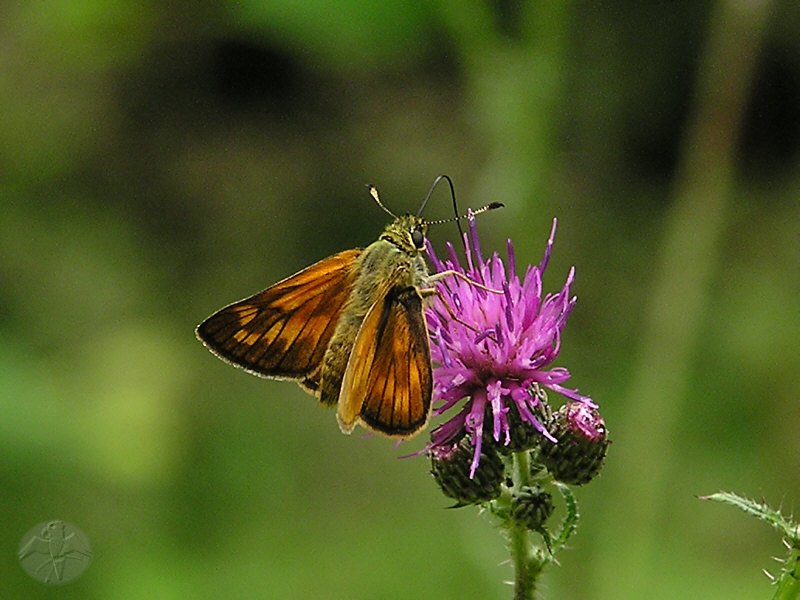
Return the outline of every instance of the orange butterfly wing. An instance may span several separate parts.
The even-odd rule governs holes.
[[[318,262],[257,294],[224,307],[209,317],[199,325],[196,332],[199,339],[218,357],[254,374],[274,378],[297,379],[304,388],[313,394],[317,391],[323,357],[352,288],[356,276],[354,265],[362,250],[356,249],[342,252]]]
[[[337,415],[341,429],[349,433],[357,422],[374,431],[391,436],[408,438],[421,430],[427,422],[430,410],[432,391],[432,370],[427,328],[423,311],[422,296],[417,288],[394,285],[370,308],[357,335],[342,383]]]

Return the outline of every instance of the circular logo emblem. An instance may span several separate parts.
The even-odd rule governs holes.
[[[19,561],[24,570],[34,579],[48,585],[59,585],[67,583],[79,577],[86,569],[91,561],[92,553],[90,544],[84,533],[74,525],[64,521],[54,520],[41,523],[32,528],[22,537],[18,552]]]

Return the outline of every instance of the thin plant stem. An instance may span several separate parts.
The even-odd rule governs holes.
[[[515,523],[511,519],[509,532],[511,555],[515,573],[514,588],[514,600],[533,600],[537,581],[543,569],[545,562],[533,548],[530,539],[531,532],[525,527]],[[528,454],[524,452],[514,453],[515,481],[515,486],[519,489],[530,485],[530,464]]]
[[[535,586],[535,582],[530,571],[531,551],[528,529],[512,522],[511,528],[509,533],[512,558],[515,573],[514,592],[513,599],[518,600],[532,599]],[[529,471],[529,460],[526,453],[514,453],[514,461],[516,486],[521,487],[529,483],[530,476]]]
[[[790,556],[787,561],[787,567],[777,582],[777,588],[773,600],[798,600],[800,597],[800,548],[792,548]]]

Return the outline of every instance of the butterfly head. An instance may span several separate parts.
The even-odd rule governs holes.
[[[424,251],[428,224],[425,220],[417,216],[408,214],[396,218],[393,222],[386,227],[380,239],[388,241],[404,252],[411,255],[416,255]]]
[[[503,203],[493,202],[463,216],[459,216],[455,200],[455,194],[451,179],[445,175],[440,175],[435,179],[434,183],[416,215],[408,214],[398,217],[384,206],[379,197],[378,190],[371,183],[367,186],[371,195],[380,208],[393,217],[394,221],[387,226],[380,238],[390,242],[403,252],[414,257],[425,251],[427,229],[428,225],[446,223],[455,221],[458,225],[462,240],[464,236],[459,220],[468,218],[486,211],[502,207]],[[450,186],[455,214],[455,218],[427,221],[419,216],[425,207],[435,187],[442,179],[446,180]]]

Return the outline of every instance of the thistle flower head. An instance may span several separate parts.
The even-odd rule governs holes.
[[[464,240],[467,251],[467,265],[463,268],[452,245],[447,246],[448,258],[440,260],[428,243],[428,253],[437,272],[453,270],[488,288],[502,290],[502,294],[491,293],[456,277],[442,278],[438,284],[439,293],[426,312],[434,371],[434,397],[439,402],[433,411],[438,415],[453,410],[458,411],[432,432],[430,450],[446,447],[466,435],[474,449],[469,474],[473,477],[480,461],[482,444],[486,433],[498,443],[510,445],[512,429],[509,425],[509,413],[516,412],[520,420],[553,442],[557,441],[535,415],[540,396],[529,389],[549,389],[571,400],[594,406],[590,398],[564,386],[571,375],[566,368],[550,366],[559,354],[563,328],[577,298],[569,294],[575,274],[572,268],[560,293],[542,295],[542,278],[552,251],[556,227],[555,218],[541,263],[537,266],[528,266],[522,279],[517,276],[513,244],[508,240],[508,269],[496,253],[484,261],[478,240],[474,217],[470,214],[469,231]]]

